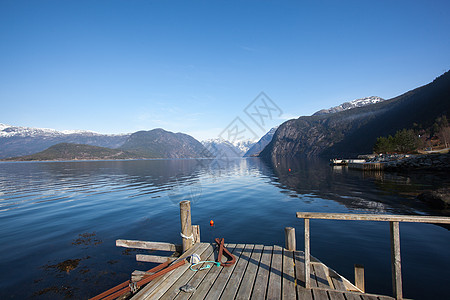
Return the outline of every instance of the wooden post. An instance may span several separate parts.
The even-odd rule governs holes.
[[[180,202],[180,217],[181,225],[182,243],[182,247],[183,253],[189,249],[193,244],[194,239],[193,234],[191,220],[191,214],[190,201],[185,200]]]
[[[398,299],[403,299],[402,290],[401,262],[400,244],[399,223],[400,222],[392,221],[390,223],[391,252],[392,276],[393,288],[394,296]]]
[[[355,276],[355,283],[356,287],[360,289],[363,292],[365,292],[364,272],[364,266],[359,264],[355,264],[354,266]]]
[[[309,219],[305,217],[304,221],[305,239],[305,287],[307,288],[311,288],[310,269],[310,234]]]
[[[285,246],[286,250],[291,251],[295,251],[296,249],[295,229],[296,228],[290,227],[285,227]]]
[[[193,234],[194,238],[194,243],[200,243],[200,230],[199,225],[192,225]]]

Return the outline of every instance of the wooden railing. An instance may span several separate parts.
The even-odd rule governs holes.
[[[390,222],[391,257],[392,271],[392,277],[394,296],[398,299],[403,299],[402,287],[401,266],[400,243],[399,222],[430,223],[450,224],[450,217],[421,216],[399,215],[360,214],[328,213],[319,213],[297,212],[297,218],[304,218],[305,242],[305,284],[306,288],[311,288],[311,282],[310,275],[311,271],[310,260],[310,230],[309,219],[316,219],[343,220],[372,221],[381,221]]]

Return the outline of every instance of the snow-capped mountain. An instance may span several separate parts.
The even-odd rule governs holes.
[[[52,137],[68,135],[73,134],[79,134],[95,136],[96,135],[103,135],[92,131],[72,130],[58,131],[54,129],[44,128],[40,128],[22,127],[9,125],[0,123],[0,137],[12,137],[17,136],[24,137],[43,136]]]
[[[241,157],[247,152],[249,148],[253,146],[254,142],[250,140],[241,141],[237,141],[233,143],[223,139],[217,138],[215,139],[210,139],[202,141],[201,143],[216,157],[224,156],[229,157]]]
[[[270,143],[276,131],[279,126],[274,126],[276,127],[271,128],[258,142],[253,144],[253,146],[249,148],[249,150],[245,153],[244,157],[256,156]]]
[[[369,96],[371,97],[367,97],[359,99],[358,99],[348,102],[346,102],[338,106],[333,107],[328,109],[323,109],[313,114],[314,115],[322,115],[339,112],[345,110],[361,107],[377,103],[386,100],[382,98],[377,96]]]
[[[35,128],[15,126],[0,123],[0,159],[5,158],[33,154],[44,150],[51,146],[61,143],[71,143],[84,144],[112,148],[119,148],[131,134],[111,135],[100,134],[90,131],[71,131],[58,131],[54,129],[39,128]]]

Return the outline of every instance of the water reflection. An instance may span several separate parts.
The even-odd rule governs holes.
[[[282,189],[289,189],[300,195],[309,195],[335,201],[353,210],[381,213],[412,214],[432,214],[436,215],[447,214],[446,211],[432,209],[417,199],[417,195],[426,190],[448,185],[449,179],[445,174],[435,173],[420,173],[400,174],[376,171],[370,172],[362,172],[358,170],[353,170],[340,166],[329,166],[328,161],[319,159],[302,160],[287,158],[275,158],[271,161],[266,163],[272,172],[262,169],[271,179],[274,184]]]

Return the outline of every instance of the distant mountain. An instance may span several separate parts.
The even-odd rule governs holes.
[[[125,142],[119,149],[131,152],[143,158],[191,158],[212,157],[211,153],[198,141],[189,135],[181,133],[173,133],[159,128],[148,131],[141,131],[131,134]]]
[[[73,160],[88,160],[111,159],[123,159],[136,158],[135,154],[120,150],[82,144],[66,143],[60,143],[55,145],[54,145],[45,150],[35,154],[11,158],[6,159],[4,160],[19,161],[50,161]]]
[[[374,104],[333,113],[303,117],[285,122],[277,130],[272,140],[260,154],[262,158],[271,159],[275,157],[321,156],[330,157],[350,157],[365,153],[371,153],[377,137],[382,136],[392,135],[398,130],[405,128],[411,128],[416,124],[422,125],[424,129],[432,126],[436,118],[442,115],[450,116],[450,72],[447,72],[426,85],[389,100],[382,101]]]
[[[354,100],[349,102],[346,102],[338,106],[333,107],[328,109],[323,109],[313,114],[313,116],[316,115],[322,115],[339,112],[342,111],[359,107],[361,107],[377,103],[383,101],[385,101],[385,99],[375,96],[372,96],[368,97]]]
[[[215,157],[219,157],[217,158],[224,157],[232,158],[237,157],[241,157],[245,154],[244,153],[241,149],[234,145],[230,142],[222,139],[211,139],[200,142],[206,147],[205,148]]]
[[[256,143],[245,153],[244,157],[246,157],[257,156],[271,141],[278,127],[278,126],[271,128],[257,143]]]
[[[0,158],[14,157],[19,156],[33,154],[44,150],[53,145],[61,143],[69,143],[84,144],[112,148],[120,147],[126,140],[130,134],[116,135],[110,135],[100,134],[89,131],[59,131],[52,129],[21,127],[3,124],[0,123]]]

